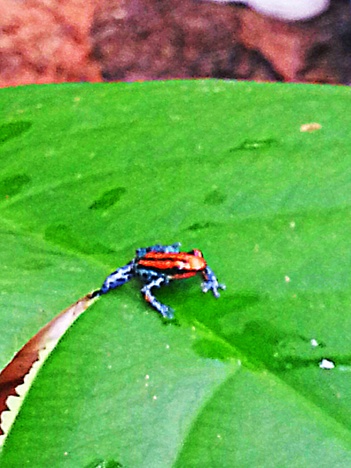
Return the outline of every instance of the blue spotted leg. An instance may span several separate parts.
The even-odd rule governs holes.
[[[161,285],[165,285],[169,282],[166,277],[161,276],[152,280],[144,286],[141,290],[141,292],[148,303],[161,314],[164,318],[171,319],[174,317],[174,310],[170,307],[164,304],[157,300],[153,294],[151,293],[151,289],[155,287],[159,288]]]
[[[124,266],[119,268],[109,275],[105,280],[103,284],[99,290],[93,292],[92,297],[97,297],[103,294],[105,294],[111,290],[121,286],[132,279],[134,275],[135,260],[133,260]]]
[[[212,269],[208,266],[207,265],[202,274],[205,281],[202,283],[201,287],[203,292],[206,293],[211,290],[213,294],[216,298],[220,298],[220,294],[218,291],[218,289],[226,290],[226,286],[224,284],[218,283],[218,282],[217,278]]]

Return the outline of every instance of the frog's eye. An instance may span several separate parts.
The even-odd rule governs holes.
[[[193,255],[199,257],[203,257],[203,256],[202,252],[198,249],[194,249],[192,252]]]

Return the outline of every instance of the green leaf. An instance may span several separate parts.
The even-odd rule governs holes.
[[[0,373],[0,446],[3,445],[15,419],[21,407],[22,403],[39,371],[54,348],[67,330],[96,299],[90,293],[67,308],[59,314],[46,325],[37,333],[20,349],[9,363]]]
[[[14,354],[38,329],[75,300],[100,286],[106,275],[132,258],[137,247],[181,241],[185,250],[200,248],[219,279],[228,286],[219,299],[201,293],[199,278],[176,282],[157,292],[157,298],[175,309],[177,322],[167,325],[142,300],[137,279],[99,299],[65,334],[37,376],[4,446],[0,460],[1,466],[146,467],[348,466],[351,462],[351,368],[350,259],[350,133],[347,116],[350,88],[324,86],[264,84],[211,81],[175,81],[131,84],[36,86],[1,90],[1,127],[0,222],[1,262],[0,357],[3,368]],[[322,357],[335,361],[336,368],[329,371],[318,368]],[[322,127],[314,132],[300,132],[300,125],[316,122]]]

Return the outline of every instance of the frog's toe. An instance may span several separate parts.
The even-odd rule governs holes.
[[[166,305],[162,304],[162,305],[160,308],[160,312],[163,317],[169,319],[173,319],[174,317],[174,310],[170,307]]]
[[[203,292],[206,293],[211,290],[214,296],[214,297],[219,298],[220,296],[218,289],[222,289],[222,290],[226,289],[226,286],[224,284],[220,284],[217,282],[209,281],[205,281],[207,282],[202,283],[201,287]]]

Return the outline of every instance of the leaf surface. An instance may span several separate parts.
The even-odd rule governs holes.
[[[56,346],[60,339],[71,325],[89,306],[94,301],[90,294],[85,296],[68,308],[63,311],[53,319],[36,334],[20,349],[9,363],[0,373],[0,445],[3,445],[6,437],[17,415],[24,398],[38,372],[51,352]]]
[[[181,241],[185,250],[200,248],[226,289],[218,300],[201,292],[198,278],[175,282],[157,292],[158,298],[175,309],[178,323],[165,326],[141,299],[137,279],[98,300],[65,334],[37,376],[2,451],[0,462],[5,466],[146,466],[159,467],[346,466],[351,463],[350,346],[351,327],[350,300],[350,129],[348,124],[349,88],[327,86],[259,84],[214,81],[134,83],[130,84],[37,86],[0,90],[1,102],[0,150],[2,162],[0,180],[1,305],[0,312],[0,360],[3,368],[22,345],[61,310],[100,285],[108,273],[131,260],[137,247]],[[332,372],[320,369],[317,363],[324,357],[334,360],[336,367]],[[300,131],[301,124],[318,123],[322,127],[312,132]]]

